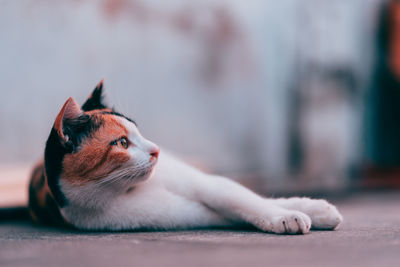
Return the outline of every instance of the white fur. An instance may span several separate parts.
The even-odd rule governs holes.
[[[244,187],[224,177],[206,174],[182,162],[162,150],[157,163],[151,160],[150,151],[155,150],[155,145],[141,136],[135,125],[122,118],[121,120],[129,131],[129,140],[134,144],[127,149],[133,159],[121,169],[99,182],[95,182],[82,186],[73,186],[61,179],[61,188],[69,202],[61,211],[67,220],[78,228],[85,229],[131,230],[138,229],[180,229],[215,226],[227,226],[237,224],[251,224],[263,231],[277,233],[308,233],[312,224],[314,228],[334,229],[341,223],[342,217],[334,206],[323,200],[313,200],[306,198],[275,199],[266,199],[256,194]],[[137,177],[133,174],[130,178],[127,173],[136,173],[138,168],[147,169],[147,173],[143,176]]]

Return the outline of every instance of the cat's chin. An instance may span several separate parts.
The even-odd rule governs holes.
[[[133,181],[133,184],[138,184],[142,182],[146,181],[151,178],[152,174],[153,176],[155,164],[154,164],[143,170],[136,176],[134,178],[132,181]]]
[[[154,172],[154,165],[151,167],[147,169],[150,169],[146,171],[139,175],[135,177],[130,185],[126,187],[125,193],[129,194],[130,193],[134,190],[136,186],[141,184],[149,180],[152,176]]]

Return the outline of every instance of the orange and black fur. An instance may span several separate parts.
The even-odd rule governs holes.
[[[35,166],[29,184],[29,202],[28,204],[30,217],[37,222],[47,224],[65,226],[70,225],[63,217],[60,213],[60,208],[67,204],[67,200],[59,188],[59,177],[63,167],[63,160],[74,161],[73,152],[77,152],[77,149],[85,138],[90,137],[95,131],[98,134],[112,134],[113,128],[118,127],[118,123],[111,121],[114,125],[98,133],[99,128],[108,120],[113,120],[112,116],[121,116],[133,122],[132,120],[103,105],[102,98],[103,79],[96,87],[92,94],[82,106],[84,114],[80,115],[79,119],[65,123],[62,133],[59,130],[62,117],[57,118],[46,143],[44,159]],[[86,156],[87,160],[80,162],[82,170],[89,170],[88,176],[92,175],[101,166],[107,166],[107,164],[103,164],[106,160],[110,160],[109,153],[102,152],[106,155],[101,158]],[[64,144],[59,137],[61,135],[67,135],[73,137]],[[114,154],[112,160],[120,160],[124,161],[123,156]],[[63,170],[69,177],[73,177],[73,173],[68,174],[71,170]],[[79,180],[71,181],[75,183],[81,183],[85,181]],[[80,151],[80,158],[84,151]],[[68,154],[68,159],[64,156]],[[79,157],[75,163],[79,161]]]

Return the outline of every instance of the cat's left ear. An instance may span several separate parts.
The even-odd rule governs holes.
[[[82,106],[82,110],[85,111],[89,111],[97,109],[104,109],[108,107],[103,103],[103,83],[104,79],[102,79],[97,85],[90,96]]]

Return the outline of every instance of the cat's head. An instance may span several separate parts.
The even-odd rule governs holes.
[[[45,148],[45,169],[49,187],[57,203],[62,207],[68,203],[70,194],[79,198],[79,194],[93,194],[120,193],[149,178],[158,159],[159,149],[155,144],[145,139],[140,133],[135,122],[105,105],[103,101],[103,85],[102,80],[96,87],[85,103],[80,107],[73,98],[69,98],[64,104],[56,118]]]

